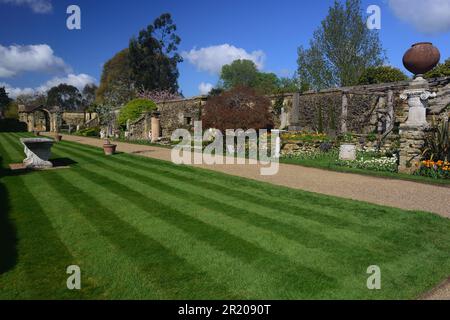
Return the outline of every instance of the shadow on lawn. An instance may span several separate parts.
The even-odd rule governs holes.
[[[3,168],[1,154],[0,157],[0,275],[8,271],[14,267],[17,261],[17,249],[16,251],[17,239],[16,230],[14,226],[11,222],[9,217],[10,209],[9,193],[7,189],[1,180],[8,172]]]
[[[55,168],[62,167],[68,167],[68,166],[77,164],[77,162],[69,158],[55,158],[57,159],[52,159],[50,160]]]

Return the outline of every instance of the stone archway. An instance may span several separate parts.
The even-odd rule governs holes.
[[[51,131],[51,115],[48,111],[44,109],[40,109],[40,110],[35,111],[33,115],[34,120],[34,124],[33,126],[34,130],[47,132]]]

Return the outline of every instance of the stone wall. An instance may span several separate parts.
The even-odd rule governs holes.
[[[62,115],[63,124],[74,126],[81,126],[85,124],[87,122],[96,118],[97,118],[97,114],[95,113],[88,113],[78,112],[80,113],[72,112],[63,112]]]
[[[321,131],[332,135],[346,132],[350,132],[363,134],[372,133],[388,134],[392,132],[398,133],[399,125],[407,121],[408,108],[407,103],[400,99],[400,95],[410,85],[409,81],[365,86],[359,86],[324,90],[319,92],[307,92],[294,99],[295,94],[285,96],[284,109],[280,117],[286,121],[279,121],[281,128],[299,128],[303,130]],[[429,100],[428,120],[447,112],[450,104],[450,77],[436,79],[429,80],[430,91],[437,93],[437,97]]]
[[[160,114],[160,123],[162,131],[162,137],[169,138],[174,130],[184,128],[184,129],[193,130],[195,121],[201,120],[202,108],[208,99],[205,97],[196,97],[196,98],[163,102],[158,104],[158,110]]]
[[[269,96],[273,106],[282,104],[281,110],[273,110],[275,127],[282,129],[294,129],[324,132],[332,136],[348,132],[359,134],[377,133],[382,135],[399,134],[399,125],[406,121],[408,108],[406,102],[400,99],[400,95],[409,85],[409,81],[392,83],[329,89],[318,92],[311,91],[302,94],[294,93],[277,96]],[[181,128],[192,130],[194,121],[201,119],[202,109],[207,101],[207,96],[188,99],[169,101],[157,104],[160,115],[161,133],[163,138],[169,138],[174,130]],[[429,118],[442,114],[450,103],[450,77],[429,80],[430,91],[437,92],[437,97],[430,100],[429,111]],[[134,136],[145,137],[149,134],[138,133],[139,128],[143,128],[140,123],[146,120],[141,118],[133,124]]]
[[[139,118],[135,121],[131,122],[128,122],[127,125],[126,138],[130,140],[150,140],[151,138],[151,116],[149,113],[145,113]]]

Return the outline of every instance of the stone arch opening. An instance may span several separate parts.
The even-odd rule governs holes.
[[[50,132],[51,130],[51,116],[49,111],[44,109],[41,109],[34,112],[34,129],[40,131],[46,132]]]

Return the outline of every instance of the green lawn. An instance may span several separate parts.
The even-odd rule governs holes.
[[[291,189],[126,154],[104,157],[101,150],[63,141],[53,147],[54,155],[61,162],[74,161],[72,168],[19,174],[3,169],[0,184],[0,299],[36,298],[143,299],[352,299],[405,299],[416,298],[450,275],[450,221],[428,213],[411,212],[309,193]],[[4,165],[23,160],[23,151],[18,139],[25,134],[3,133],[0,137],[0,153]],[[69,291],[66,287],[66,268],[70,265],[80,265],[82,273],[82,291]],[[371,264],[380,266],[382,273],[382,290],[371,291],[366,288],[367,269]]]

